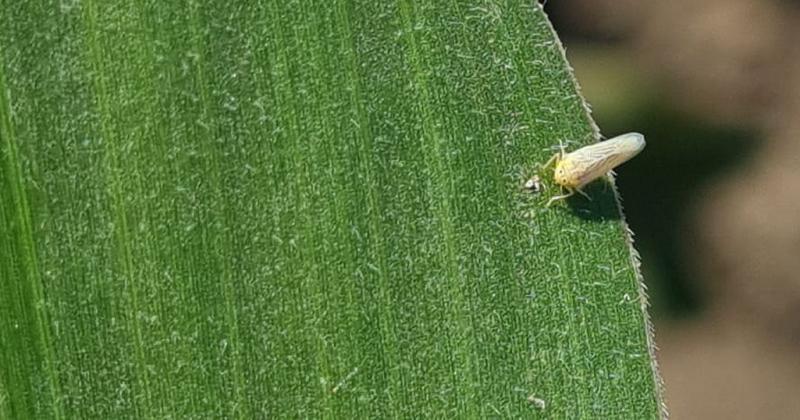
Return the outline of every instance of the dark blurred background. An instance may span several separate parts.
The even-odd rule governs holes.
[[[643,154],[620,168],[617,179],[627,217],[643,260],[643,273],[649,290],[667,406],[673,419],[800,419],[800,0],[675,0],[662,2],[630,0],[550,0],[544,5],[564,45],[595,119],[607,138],[630,130],[644,133],[649,143]]]

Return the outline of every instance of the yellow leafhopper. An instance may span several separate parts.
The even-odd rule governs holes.
[[[589,145],[569,153],[565,153],[563,149],[549,160],[544,166],[544,169],[555,163],[554,182],[568,191],[567,193],[553,197],[548,201],[548,206],[554,202],[571,196],[577,192],[589,198],[582,190],[583,186],[604,175],[616,167],[632,158],[642,151],[645,146],[644,135],[637,133],[627,133],[608,140]]]

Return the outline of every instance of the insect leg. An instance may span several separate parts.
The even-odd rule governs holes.
[[[568,189],[568,193],[566,194],[561,195],[553,197],[549,200],[546,206],[546,207],[550,207],[555,201],[562,200],[574,195],[575,191],[576,190],[570,189]]]
[[[581,189],[580,188],[576,188],[575,191],[576,191],[582,195],[590,201],[592,201],[591,197]]]
[[[556,153],[543,165],[540,166],[540,169],[543,170],[548,168],[558,161],[561,157],[563,153]]]

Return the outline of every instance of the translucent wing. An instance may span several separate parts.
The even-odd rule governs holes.
[[[567,154],[564,159],[569,160],[572,165],[577,182],[577,187],[579,188],[599,177],[604,175],[611,170],[635,156],[645,147],[644,137],[638,133],[629,133],[608,140],[587,146]]]

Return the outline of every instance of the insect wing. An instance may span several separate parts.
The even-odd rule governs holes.
[[[608,140],[584,147],[568,154],[565,158],[572,161],[577,175],[579,188],[594,180],[635,156],[643,149],[645,144],[643,135],[636,133],[629,133]]]

